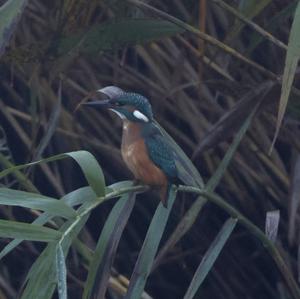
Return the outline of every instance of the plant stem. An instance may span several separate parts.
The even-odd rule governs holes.
[[[26,190],[30,192],[34,192],[39,193],[38,189],[34,186],[32,182],[20,171],[18,170],[14,170],[12,173],[13,176],[17,179],[21,186],[25,188]],[[1,152],[0,154],[0,163],[3,167],[4,168],[8,168],[6,169],[16,166],[8,160]]]
[[[200,189],[195,187],[187,186],[180,186],[178,187],[178,191],[185,192],[195,193],[201,195],[221,208],[234,218],[238,219],[239,223],[242,225],[258,239],[262,242],[263,245],[267,250],[276,263],[278,268],[287,284],[292,295],[294,299],[300,299],[300,291],[299,287],[292,274],[290,270],[283,259],[275,245],[272,241],[268,239],[264,232],[238,211],[224,200],[224,199],[215,193],[209,192],[204,189]]]
[[[137,193],[146,191],[148,188],[148,186],[142,185],[138,185],[129,187],[123,188],[121,188],[115,191],[113,191],[107,194],[103,197],[99,197],[94,201],[89,204],[82,212],[77,215],[74,221],[62,235],[58,243],[62,243],[62,242],[67,235],[72,232],[72,231],[84,216],[91,212],[91,211],[104,201],[115,197],[118,197],[123,194],[132,192]]]
[[[292,274],[275,245],[272,241],[268,239],[264,232],[243,215],[237,210],[229,204],[220,196],[204,189],[200,189],[196,187],[179,185],[177,191],[197,194],[204,197],[224,210],[232,217],[237,219],[242,226],[243,226],[259,240],[260,240],[275,262],[287,285],[293,298],[298,299],[300,298],[300,289]],[[90,212],[105,200],[120,196],[120,195],[131,192],[143,192],[147,190],[149,186],[141,185],[137,185],[119,189],[109,193],[103,197],[98,197],[95,201],[91,203],[80,213],[79,213],[74,222],[65,232],[62,237],[61,241],[74,229],[81,218]]]
[[[287,45],[280,41],[267,31],[265,30],[254,22],[252,22],[252,21],[237,10],[232,7],[222,0],[211,0],[214,2],[218,5],[226,10],[242,21],[250,27],[252,28],[260,34],[265,38],[272,42],[282,49],[286,50],[288,49]]]
[[[217,47],[236,58],[255,68],[268,77],[278,81],[279,79],[277,75],[251,60],[241,54],[232,48],[216,39],[209,35],[205,33],[200,31],[194,27],[158,9],[148,4],[138,0],[128,0],[126,1],[142,9],[146,9],[165,19],[175,24],[196,35],[200,38]]]

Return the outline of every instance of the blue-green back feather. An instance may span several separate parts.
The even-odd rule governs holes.
[[[151,124],[145,125],[142,133],[145,140],[145,144],[150,158],[156,166],[162,170],[166,175],[170,181],[174,181],[177,177],[177,170],[175,160],[174,152],[171,147],[166,141],[162,135],[160,131],[155,125]]]

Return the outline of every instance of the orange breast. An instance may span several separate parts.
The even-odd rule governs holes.
[[[133,143],[127,147],[122,150],[122,155],[125,162],[134,175],[136,179],[140,180],[144,183],[150,185],[157,186],[161,186],[167,183],[167,179],[164,173],[157,167],[153,163],[148,157],[147,150],[145,144],[143,140],[140,140]]]
[[[139,124],[128,122],[124,122],[123,130],[122,149],[122,156],[125,162],[128,167],[133,173],[135,178],[141,181],[146,184],[159,187],[167,185],[167,178],[165,174],[150,160],[148,155],[146,146],[143,139],[141,138],[140,129],[141,129]]]

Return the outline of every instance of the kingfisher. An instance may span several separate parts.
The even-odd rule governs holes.
[[[136,182],[140,182],[150,186],[158,191],[160,199],[165,208],[167,205],[167,201],[171,186],[181,181],[186,181],[187,172],[183,172],[178,169],[178,163],[179,159],[178,154],[175,149],[166,138],[163,133],[160,126],[154,120],[152,108],[147,98],[140,94],[132,92],[127,92],[115,86],[107,86],[97,91],[109,97],[102,100],[91,100],[83,104],[94,108],[105,108],[110,110],[117,114],[122,120],[123,124],[123,130],[121,148],[122,157],[125,163],[134,176]]]

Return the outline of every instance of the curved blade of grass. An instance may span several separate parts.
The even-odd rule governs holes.
[[[22,238],[16,238],[10,242],[1,250],[0,255],[0,260],[3,258],[16,247],[25,239]],[[48,214],[49,213],[45,213],[40,216],[34,221],[33,220],[32,224],[40,225],[38,226],[43,225],[52,219],[53,216]]]
[[[61,243],[58,243],[56,247],[56,262],[57,282],[59,299],[67,299],[67,283],[66,279],[67,279],[66,275],[67,273],[64,255]]]
[[[286,56],[285,65],[282,82],[282,87],[279,105],[279,109],[278,114],[276,125],[276,129],[275,133],[269,153],[271,153],[278,135],[283,119],[287,105],[296,70],[300,56],[300,1],[297,6],[289,37],[288,48]]]
[[[71,207],[72,207],[83,204],[83,203],[95,201],[97,198],[96,194],[90,186],[85,186],[87,187],[82,187],[75,190],[63,196],[61,199],[65,204]]]
[[[19,183],[21,187],[22,187],[26,190],[32,192],[36,192],[36,193],[40,192],[38,190],[33,184],[26,176],[26,175],[19,170],[15,170],[10,173],[14,176]],[[4,155],[0,152],[0,165],[7,169],[14,167],[16,166]],[[0,176],[0,180],[2,178],[4,178]]]
[[[265,231],[266,236],[273,242],[275,242],[277,237],[278,229],[280,218],[280,212],[279,210],[276,210],[272,211],[268,211],[266,216]]]
[[[118,200],[111,212],[105,224],[97,244],[90,266],[88,275],[83,294],[83,299],[94,298],[105,298],[105,294],[113,263],[118,245],[123,231],[133,208],[135,201],[135,194],[131,193],[123,196]]]
[[[13,161],[13,156],[8,144],[7,137],[7,135],[3,127],[0,124],[0,154],[1,154],[9,161]]]
[[[76,46],[81,53],[95,54],[102,50],[108,50],[125,47],[129,44],[141,43],[156,40],[163,37],[171,36],[175,34],[181,33],[185,30],[178,26],[165,20],[145,19],[129,19],[107,24],[96,25],[86,32],[82,32],[62,39],[58,42],[58,55],[66,54]]]
[[[189,192],[201,194],[225,211],[233,218],[238,219],[240,225],[244,226],[251,233],[259,240],[261,241],[264,247],[268,252],[275,262],[284,279],[292,297],[292,298],[296,299],[300,298],[300,289],[290,269],[285,262],[282,256],[272,241],[268,239],[264,232],[260,228],[255,225],[225,200],[220,196],[213,192],[189,186],[179,186],[178,190],[186,192]]]
[[[196,28],[182,21],[177,18],[170,15],[140,0],[125,0],[128,2],[140,8],[149,10],[162,18],[171,22],[179,26],[192,33],[198,37],[204,40],[208,43],[213,45],[225,52],[242,61],[256,69],[270,78],[278,80],[277,76],[257,63],[247,58],[232,48],[216,39],[210,35],[200,31]]]
[[[275,33],[285,20],[286,20],[292,16],[297,6],[298,2],[298,0],[294,0],[293,2],[284,6],[282,10],[276,13],[276,15],[268,20],[268,22],[265,27],[266,30],[271,33]],[[250,36],[250,40],[249,45],[247,48],[247,53],[249,53],[249,57],[252,51],[263,41],[264,41],[264,37],[257,32],[253,32]]]
[[[252,89],[248,92],[227,112],[211,127],[199,143],[194,151],[193,158],[194,158],[200,153],[209,148],[214,147],[219,143],[226,140],[232,136],[243,123],[249,112],[256,103],[260,103],[275,84],[271,81],[266,81],[261,84],[254,89]]]
[[[88,31],[78,33],[72,36],[63,38],[57,41],[57,45],[53,45],[57,50],[58,59],[54,63],[51,72],[52,77],[63,71],[79,54],[96,55],[101,51],[118,49],[129,45],[148,42],[180,33],[184,31],[182,28],[164,20],[146,19],[127,19],[111,23],[92,26]]]
[[[98,198],[97,197],[93,190],[89,187],[82,187],[67,194],[60,199],[68,205],[72,207],[80,204],[87,203],[94,201]],[[24,240],[22,239],[15,239],[5,246],[0,253],[0,261],[4,257]],[[115,183],[107,187],[107,191],[111,189],[111,190],[115,191],[121,188],[126,188],[132,185],[132,181],[120,181],[122,182]],[[36,224],[43,225],[52,219],[54,216],[47,213],[44,213],[37,218],[31,223]]]
[[[264,38],[272,42],[278,46],[286,50],[287,49],[286,45],[276,38],[270,33],[265,30],[257,24],[258,23],[253,22],[243,14],[222,0],[211,0],[232,14],[250,27],[258,33]],[[261,0],[260,3],[262,2]]]
[[[27,3],[27,0],[8,0],[7,2],[3,4],[0,8],[0,56],[3,54],[5,47],[9,41],[10,38],[13,33],[16,26],[22,14]]]
[[[39,144],[36,149],[33,160],[41,159],[43,153],[50,141],[53,135],[54,134],[58,124],[59,118],[61,111],[61,102],[62,84],[60,80],[57,101],[53,108],[53,110],[50,115],[49,120],[44,130],[45,132]]]
[[[105,195],[105,180],[103,172],[100,166],[94,156],[90,153],[86,151],[79,151],[75,152],[70,152],[65,154],[73,158],[78,163],[84,174],[89,184],[99,198]]]
[[[289,211],[288,224],[288,240],[290,245],[291,245],[296,241],[297,231],[297,218],[300,201],[300,154],[298,153],[293,163],[294,167],[293,172],[291,178],[291,185],[289,193],[290,193]]]
[[[258,109],[260,105],[263,98],[262,96],[261,101],[260,101],[256,104],[251,112],[241,127],[239,131],[235,137],[232,143],[228,149],[225,155],[214,174],[209,180],[205,188],[208,191],[214,191],[217,186],[221,180],[235,153],[244,136],[246,133],[252,122],[252,120]],[[266,91],[267,93],[267,86],[264,92],[264,95]],[[270,89],[272,85],[269,85]]]
[[[203,257],[201,262],[196,271],[192,280],[184,297],[184,299],[192,299],[195,295],[209,272],[213,266],[216,260],[236,225],[237,223],[237,219],[229,218],[224,224],[222,228],[214,240],[211,244],[208,250]]]
[[[241,1],[240,4],[239,11],[250,20],[262,12],[262,11],[266,6],[272,2],[272,0],[262,0],[258,1],[254,0],[247,0],[245,1]],[[230,31],[225,39],[226,41],[230,41],[236,37],[241,31],[245,26],[245,23],[242,22],[238,20]]]
[[[252,18],[258,15],[272,0],[265,0],[261,1],[253,0],[243,0],[239,1],[239,6],[238,8],[240,12],[247,16]]]
[[[41,210],[53,215],[68,218],[77,216],[76,211],[67,205],[62,201],[49,197],[38,194],[21,191],[5,188],[0,188],[0,204],[2,205],[17,206],[24,207],[32,209]]]
[[[23,292],[21,298],[23,299],[40,298],[44,298],[38,295],[48,287],[49,281],[55,287],[56,282],[52,275],[51,275],[54,271],[51,269],[55,268],[55,255],[56,243],[49,243],[40,255],[32,266],[25,279],[24,284],[28,281],[26,287]]]
[[[176,189],[172,187],[170,193],[168,200],[168,207],[166,208],[160,203],[153,217],[145,238],[143,245],[141,249],[132,274],[126,295],[125,294],[125,299],[140,299],[144,290],[145,284],[150,272],[153,265],[154,258],[157,252],[159,244],[167,222],[171,210],[176,198]]]
[[[101,168],[94,156],[90,153],[86,151],[80,150],[82,151],[77,151],[60,154],[33,162],[12,167],[4,170],[0,172],[0,179],[5,176],[17,170],[23,169],[30,166],[37,165],[37,164],[50,162],[62,159],[69,157],[72,157],[79,165],[84,174],[85,177],[89,184],[97,195],[100,197],[105,195],[105,181],[103,173]]]
[[[124,180],[126,181],[121,181],[110,185],[109,187],[108,185],[106,192],[107,190],[106,194],[107,194],[114,191],[118,191],[118,190],[123,188],[127,188],[131,186],[132,186],[133,182],[132,180]]]
[[[57,240],[61,237],[62,234],[60,232],[53,229],[47,228],[40,225],[12,221],[6,220],[0,220],[0,237],[5,238],[22,238],[23,240],[38,241],[49,242]]]
[[[167,253],[167,251],[171,248],[185,235],[187,231],[191,228],[207,200],[201,196],[199,196],[190,208],[185,214],[179,223],[176,228],[158,254],[153,268],[158,265],[163,256]],[[222,178],[239,145],[246,132],[247,131],[258,108],[260,103],[258,103],[253,110],[246,119],[234,139],[217,169],[213,176],[209,180],[205,188],[209,191],[213,191],[216,187]]]
[[[57,284],[56,267],[56,253],[57,243],[49,243],[32,266],[26,278],[24,283],[28,282],[22,294],[21,299],[29,299],[36,298],[51,299]],[[63,239],[61,243],[63,254],[66,257],[72,242],[77,235],[85,224],[87,220],[89,215],[85,215],[76,226],[73,231]],[[69,220],[61,227],[60,232],[63,233],[68,230],[73,223],[73,220]]]
[[[89,202],[95,200],[97,198],[95,194],[91,188],[89,187],[82,187],[65,195],[61,200],[70,206],[74,206],[80,204],[84,202]],[[12,241],[4,247],[0,253],[0,260],[4,257],[24,240],[22,239],[15,239]],[[31,223],[36,224],[43,225],[49,221],[54,217],[48,213],[44,213]]]

